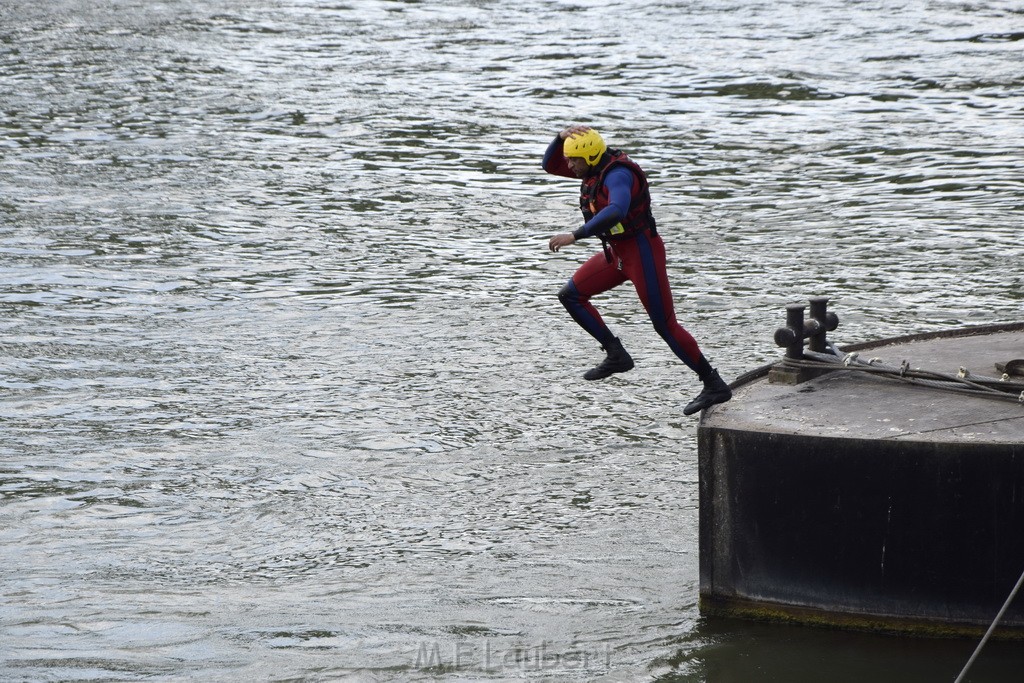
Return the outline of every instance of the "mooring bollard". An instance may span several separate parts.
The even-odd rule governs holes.
[[[835,330],[838,325],[838,317],[833,313],[827,312],[828,297],[821,296],[810,298],[810,314],[818,329],[809,336],[809,350],[817,352],[825,352],[827,348],[826,332]]]
[[[786,357],[796,360],[803,359],[803,333],[805,329],[804,318],[805,306],[801,304],[787,304],[786,327],[777,329],[774,336],[775,343],[781,347],[786,347]]]
[[[805,304],[789,304],[786,308],[786,326],[775,330],[774,339],[777,345],[786,348],[785,358],[791,360],[802,360],[804,356],[804,339],[809,340],[808,345],[809,350],[824,353],[827,349],[827,332],[837,329],[839,322],[837,314],[827,310],[829,297],[819,296],[810,299],[810,320],[805,320]],[[769,381],[777,383],[797,384],[822,374],[825,370],[808,368],[788,367],[784,364],[778,364],[769,371]]]

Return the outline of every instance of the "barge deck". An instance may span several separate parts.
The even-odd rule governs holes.
[[[734,399],[705,411],[698,430],[700,489],[700,602],[703,613],[933,635],[978,635],[991,623],[1024,569],[1024,405],[1011,394],[1002,400],[906,383],[900,379],[850,369],[840,364],[820,374],[813,372],[792,384],[769,380],[770,367],[753,372],[734,383]],[[842,348],[841,354],[880,358],[885,364],[975,378],[1001,378],[997,367],[1024,356],[1024,323],[893,339]],[[1010,605],[996,637],[1024,637],[1024,605]],[[1024,382],[1024,377],[1006,376],[1010,383]]]

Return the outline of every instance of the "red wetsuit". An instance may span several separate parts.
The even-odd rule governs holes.
[[[575,321],[604,346],[615,338],[589,299],[628,281],[632,283],[657,332],[681,360],[702,378],[712,371],[693,336],[677,322],[667,275],[664,241],[656,232],[649,210],[650,202],[646,179],[638,166],[631,162],[619,160],[614,150],[604,156],[592,175],[584,180],[580,197],[591,197],[591,201],[580,201],[586,224],[572,234],[578,239],[594,235],[602,237],[606,249],[595,254],[580,267],[559,293],[559,298]],[[548,173],[575,178],[562,154],[562,140],[557,136],[544,155],[543,167]],[[601,185],[593,188],[595,180]]]

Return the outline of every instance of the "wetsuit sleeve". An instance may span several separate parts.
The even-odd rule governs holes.
[[[607,231],[618,223],[627,215],[632,198],[633,174],[629,169],[619,166],[609,171],[604,180],[604,186],[607,190],[609,195],[609,204],[599,212],[589,221],[585,225],[573,232],[574,238],[578,240],[603,233]]]
[[[542,163],[542,168],[547,172],[556,175],[575,178],[562,153],[564,142],[559,135],[556,135],[554,140],[550,143],[544,155]]]

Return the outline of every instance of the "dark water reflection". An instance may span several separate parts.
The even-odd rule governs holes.
[[[576,226],[574,187],[540,173],[538,159],[553,132],[570,121],[593,122],[650,170],[680,318],[728,377],[777,357],[770,338],[787,303],[821,293],[835,297],[842,342],[1020,318],[1024,291],[1019,144],[1022,121],[1020,42],[1024,16],[1014,3],[644,2],[349,1],[59,2],[0,4],[0,485],[1,677],[15,679],[640,680],[953,680],[973,643],[929,643],[702,621],[697,611],[696,424],[680,411],[696,387],[622,290],[608,297],[603,310],[640,362],[635,373],[594,387],[578,379],[596,351],[566,317],[553,295],[588,249],[546,254],[547,236]],[[1021,663],[1012,648],[994,644],[972,680],[1012,680]]]
[[[712,683],[763,683],[779,681],[810,683],[825,680],[841,683],[859,683],[865,681],[904,681],[911,683],[954,680],[970,657],[977,643],[924,639],[900,639],[896,642],[888,636],[859,633],[841,633],[824,630],[776,625],[741,623],[729,620],[705,619],[687,637],[677,656],[663,662],[671,672],[653,678],[660,683],[682,683],[693,681]],[[1018,644],[994,641],[983,647],[983,654],[970,668],[966,681],[1014,681],[1021,657]]]

